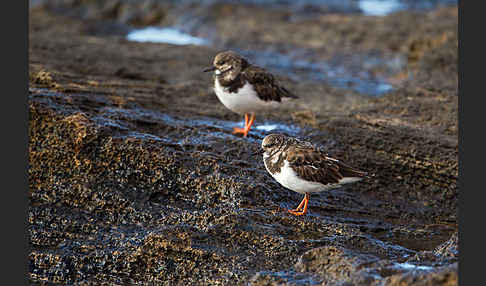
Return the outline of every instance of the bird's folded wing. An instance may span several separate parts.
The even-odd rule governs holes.
[[[298,175],[300,177],[306,180],[325,184],[338,184],[342,178],[366,177],[367,173],[358,170],[346,164],[339,160],[329,157],[328,154],[317,149],[291,149],[287,151],[287,159],[290,165]]]
[[[275,101],[280,102],[284,97],[297,98],[297,97],[279,83],[272,74],[268,72],[264,69],[256,66],[248,66],[241,74],[242,78],[246,81],[253,85],[257,93],[259,98],[265,101]]]

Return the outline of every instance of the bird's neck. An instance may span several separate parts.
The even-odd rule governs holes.
[[[239,74],[234,78],[230,77],[226,77],[222,74],[218,75],[216,75],[216,79],[221,87],[223,87],[227,92],[234,93],[240,88],[243,87],[246,82],[246,81],[241,78],[240,74]]]
[[[284,161],[283,151],[279,151],[275,153],[270,155],[265,154],[264,157],[264,162],[267,169],[272,173],[276,173],[280,172],[282,167],[283,167]]]

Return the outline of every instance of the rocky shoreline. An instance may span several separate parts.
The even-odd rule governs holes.
[[[421,13],[405,11],[380,18],[349,14],[329,14],[289,20],[289,15],[277,9],[260,9],[251,5],[224,4],[210,13],[201,12],[204,25],[186,28],[194,35],[212,39],[214,45],[202,46],[139,43],[126,40],[127,24],[121,12],[132,1],[105,1],[105,9],[89,9],[91,1],[46,1],[29,10],[29,202],[28,226],[30,246],[28,278],[31,284],[54,283],[58,284],[215,285],[430,285],[457,285],[458,273],[457,203],[458,153],[457,92],[457,7],[447,7]],[[309,216],[296,218],[284,211],[298,203],[300,196],[282,187],[267,174],[260,158],[251,157],[268,131],[257,129],[246,138],[231,135],[231,129],[242,119],[219,103],[212,90],[210,75],[202,72],[219,50],[226,47],[259,50],[270,49],[286,56],[297,48],[310,61],[326,61],[342,54],[378,54],[385,59],[398,55],[406,60],[404,65],[391,73],[380,64],[368,71],[389,81],[395,88],[382,96],[369,96],[315,79],[308,79],[309,71],[299,70],[286,73],[290,68],[274,69],[278,77],[302,99],[285,109],[257,118],[257,125],[276,125],[274,132],[281,132],[327,146],[331,154],[376,174],[375,178],[333,192],[312,196]],[[155,14],[139,13],[157,20],[140,20],[140,25],[174,24],[176,20],[159,1],[139,1]],[[252,15],[238,22],[238,33],[226,28],[231,22],[229,15]],[[68,13],[64,10],[66,3],[80,6]],[[263,23],[269,30],[263,31],[254,23]]]

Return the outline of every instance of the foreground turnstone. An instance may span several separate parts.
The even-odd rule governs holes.
[[[345,184],[352,183],[368,177],[367,173],[356,169],[335,158],[329,157],[327,153],[317,146],[310,143],[280,134],[270,134],[264,138],[261,145],[262,150],[257,153],[263,153],[263,158],[264,164],[268,172],[283,186],[291,190],[305,195],[302,201],[296,209],[287,211],[295,215],[306,215],[310,193],[326,191],[332,189],[340,187]]]
[[[238,54],[232,51],[225,51],[217,54],[214,59],[213,66],[204,70],[205,72],[214,71],[214,90],[218,98],[226,107],[234,112],[245,116],[245,128],[234,128],[233,134],[241,133],[246,137],[255,119],[255,113],[279,106],[285,100],[297,97],[284,87],[280,85],[273,75],[262,68],[251,64],[244,58]]]

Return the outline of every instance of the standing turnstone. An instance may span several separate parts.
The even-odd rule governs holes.
[[[262,150],[257,153],[263,153],[263,158],[264,164],[268,172],[283,186],[291,190],[305,195],[302,201],[296,209],[287,211],[295,215],[306,215],[310,193],[325,191],[336,188],[346,184],[358,181],[369,176],[366,172],[360,171],[348,165],[337,159],[329,157],[327,153],[320,148],[308,142],[301,141],[297,139],[280,134],[270,134],[265,137],[262,142]]]
[[[214,90],[218,98],[226,107],[234,112],[245,116],[245,128],[234,128],[233,134],[241,133],[246,137],[255,119],[255,113],[279,106],[285,100],[297,97],[278,83],[274,76],[262,68],[251,64],[244,58],[238,54],[232,51],[225,51],[217,54],[214,59],[213,66],[204,70],[205,72],[214,71]]]

